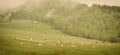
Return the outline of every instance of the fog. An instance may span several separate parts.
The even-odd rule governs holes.
[[[9,9],[16,7],[26,2],[28,0],[0,0],[0,13],[4,12]],[[106,4],[104,5],[116,6],[120,6],[120,0],[71,0],[73,1],[87,4],[90,6],[95,3],[95,4],[99,4],[103,5]],[[39,0],[35,0],[37,1]]]
[[[7,11],[7,10],[18,6],[21,5],[27,1],[28,0],[0,0],[0,13],[3,13]]]
[[[120,6],[120,0],[73,0],[81,3],[89,4],[88,5],[90,6],[95,3],[96,4],[105,5],[116,6]]]

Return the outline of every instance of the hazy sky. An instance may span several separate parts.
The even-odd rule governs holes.
[[[0,14],[6,12],[7,9],[10,9],[18,6],[24,3],[26,0],[0,0]]]
[[[120,6],[120,0],[73,0],[75,1],[82,2],[80,3],[85,3],[91,5],[94,3],[100,4],[113,5]],[[19,6],[17,5],[21,4],[27,0],[0,0],[0,8],[9,8]]]
[[[21,4],[27,0],[0,0],[0,8],[10,8],[15,7]]]
[[[22,4],[26,1],[28,0],[0,0],[0,12],[5,11],[7,9],[11,8],[16,7]],[[95,3],[98,4],[104,4],[109,5],[120,6],[120,0],[72,0],[75,1],[82,3],[85,3],[89,5],[91,5]],[[34,0],[34,1],[35,1],[36,0]]]
[[[102,4],[102,5],[106,4],[104,5],[116,6],[120,6],[120,0],[77,0],[75,1],[80,1],[81,3],[85,3],[89,5],[91,5],[95,3],[98,4]]]

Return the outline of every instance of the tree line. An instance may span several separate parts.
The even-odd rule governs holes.
[[[67,0],[63,2],[59,0],[55,0],[53,1],[49,0],[45,0],[39,3],[39,1],[37,4],[31,0],[30,1],[25,4],[26,5],[21,6],[21,8],[20,10],[16,12],[12,12],[12,17],[11,15],[9,19],[29,19],[38,21],[46,23],[50,23],[49,24],[54,26],[54,28],[58,29],[65,33],[69,35],[80,37],[91,39],[101,40],[102,41],[119,42],[120,40],[120,7],[116,6],[101,5],[95,4],[91,6],[93,7],[90,7],[85,4],[81,4],[76,2],[77,3]]]

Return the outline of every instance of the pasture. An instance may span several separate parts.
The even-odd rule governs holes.
[[[47,24],[45,24],[41,22],[34,23],[30,20],[14,20],[10,23],[1,23],[0,26],[0,55],[119,55],[120,53],[120,43],[114,43],[104,42],[96,40],[92,40],[78,37],[68,35],[61,32],[60,30],[54,29],[54,27]]]

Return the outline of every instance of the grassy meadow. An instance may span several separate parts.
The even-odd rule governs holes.
[[[52,28],[54,27],[47,24],[41,22],[33,23],[33,21],[31,20],[26,20],[20,19],[18,20],[14,20],[10,23],[0,23],[0,55],[119,55],[120,53],[120,43],[116,43],[104,42],[103,41],[87,39],[79,37],[76,37],[65,34],[59,30]]]
[[[73,0],[41,0],[29,0],[29,1],[22,5],[18,7],[13,9],[5,15],[2,15],[0,16],[4,18],[0,18],[0,20],[7,21],[9,22],[13,20],[14,19],[26,19],[38,21],[45,23],[47,23],[54,27],[52,28],[57,29],[58,29],[62,31],[64,33],[73,36],[82,37],[84,38],[98,40],[106,42],[120,42],[120,7],[118,6],[113,6],[105,5],[93,4],[90,8],[88,5],[79,3],[80,2],[73,2]]]
[[[120,55],[120,6],[114,6],[104,5],[94,4],[91,6],[89,6],[85,4],[81,4],[80,2],[76,2],[73,0],[27,0],[25,3],[19,6],[12,9],[12,8],[4,13],[5,14],[0,14],[0,55]]]

